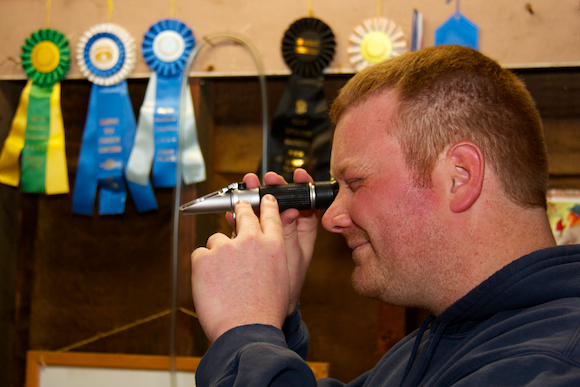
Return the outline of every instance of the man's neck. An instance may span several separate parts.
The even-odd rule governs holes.
[[[448,267],[447,271],[452,273],[445,283],[440,285],[438,296],[433,305],[429,308],[430,312],[436,315],[441,313],[448,307],[502,268],[521,257],[536,251],[555,246],[556,244],[547,219],[546,213],[542,208],[524,209],[520,207],[508,206],[500,208],[478,217],[476,222],[471,225],[472,230],[465,229],[463,248],[454,258],[455,267]]]

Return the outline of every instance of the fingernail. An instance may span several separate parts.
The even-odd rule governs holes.
[[[263,197],[263,200],[266,200],[274,202],[276,201],[276,199],[273,195],[269,194],[268,194]]]

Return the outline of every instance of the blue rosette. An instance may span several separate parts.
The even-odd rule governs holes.
[[[186,63],[188,57],[195,44],[195,39],[191,29],[186,25],[180,21],[173,19],[166,19],[153,24],[145,34],[142,44],[142,53],[145,61],[152,71],[163,77],[173,77],[180,76]]]
[[[154,187],[174,187],[176,183],[176,167],[179,156],[183,165],[183,181],[188,184],[205,180],[205,166],[198,142],[191,94],[189,90],[184,91],[185,98],[181,98],[181,86],[184,67],[195,44],[195,40],[191,29],[180,21],[173,19],[164,19],[152,25],[145,34],[142,44],[142,53],[145,61],[152,70],[144,101],[140,111],[135,146],[132,150],[128,164],[128,180],[143,184],[151,174]],[[179,123],[180,109],[184,109],[184,122]],[[179,144],[181,144],[182,151],[179,155]]]
[[[129,181],[125,184],[126,165],[135,140],[136,124],[128,92],[126,79],[136,65],[135,41],[126,30],[116,24],[106,23],[94,26],[85,32],[79,40],[77,48],[77,61],[82,74],[92,82],[89,104],[81,146],[73,195],[72,209],[74,213],[92,215],[97,191],[99,192],[99,214],[120,214],[124,212],[128,188],[136,208],[140,212],[156,209],[157,205],[151,183],[139,184]]]

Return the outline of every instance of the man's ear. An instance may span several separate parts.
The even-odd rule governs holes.
[[[460,141],[450,147],[447,153],[447,158],[451,176],[450,189],[451,198],[450,201],[450,209],[454,212],[461,212],[469,209],[481,194],[485,171],[485,162],[482,150],[474,143],[470,141]]]

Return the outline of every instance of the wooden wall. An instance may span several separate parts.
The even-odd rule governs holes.
[[[580,189],[580,96],[579,69],[564,69],[551,69],[521,70],[516,72],[526,84],[534,99],[542,117],[548,150],[549,164],[551,177],[550,184],[552,188],[573,188]]]
[[[21,193],[18,188],[0,185],[2,201],[0,251],[2,295],[2,340],[0,386],[22,386],[26,349],[57,350],[121,326],[161,313],[159,318],[80,347],[81,351],[162,354],[169,354],[169,326],[170,316],[167,312],[171,305],[171,235],[173,189],[156,190],[159,210],[139,215],[129,199],[124,215],[86,217],[71,213],[72,194],[51,196]],[[91,84],[85,81],[67,81],[62,84],[62,105],[66,136],[67,161],[70,182],[73,186]],[[202,351],[206,348],[205,337],[194,342],[194,335],[200,332],[196,320],[183,313],[177,313],[178,334],[177,351],[183,354]],[[0,82],[0,89],[7,102],[2,111],[0,138],[4,142],[24,81]],[[178,304],[192,310],[189,286],[189,269],[180,267]],[[135,110],[141,105],[147,81],[141,80],[129,83],[129,90]],[[190,238],[182,237],[187,251],[180,251],[180,265],[188,263],[188,257],[194,246]],[[195,235],[193,219],[183,221],[181,230]],[[196,196],[195,187],[190,187],[183,193],[186,200]]]
[[[159,210],[148,213],[138,214],[129,200],[124,215],[90,217],[71,214],[72,194],[54,196],[23,194],[16,188],[0,185],[2,199],[2,256],[3,298],[6,302],[2,308],[6,354],[1,363],[11,377],[7,385],[18,386],[22,382],[26,349],[57,350],[110,330],[168,310],[171,305],[171,253],[173,189],[156,189]],[[377,302],[357,297],[350,285],[350,253],[342,237],[321,230],[321,237],[316,248],[316,257],[304,289],[303,312],[312,332],[311,358],[330,362],[332,376],[348,380],[372,367],[377,357]],[[261,120],[259,86],[254,78],[192,80],[201,141],[207,165],[208,180],[184,190],[183,202],[241,179],[244,173],[257,170],[261,151]],[[169,354],[169,314],[78,347],[79,351],[154,354]],[[182,216],[180,227],[178,305],[193,310],[190,293],[189,255],[196,246],[203,245],[209,235],[219,230],[230,233],[222,215]],[[90,86],[87,81],[71,80],[62,84],[62,101],[70,182],[73,187]],[[177,355],[202,356],[209,345],[196,320],[184,313],[177,312]],[[24,81],[3,81],[0,85],[8,102],[1,123],[0,141],[4,142]],[[269,109],[272,115],[286,85],[287,77],[268,79]],[[136,113],[142,102],[146,85],[146,80],[129,80],[129,90]],[[332,98],[346,78],[340,77],[328,81],[327,94]],[[404,319],[398,319],[398,335],[404,334]]]
[[[169,310],[171,293],[171,227],[172,189],[156,190],[160,210],[139,215],[129,201],[125,214],[117,216],[78,216],[71,213],[71,195],[46,196],[20,193],[19,189],[0,185],[0,373],[0,386],[22,386],[25,350],[56,350],[109,330]],[[309,360],[331,362],[330,375],[346,382],[372,367],[380,355],[405,332],[416,328],[423,316],[422,312],[386,306],[357,296],[350,285],[350,276],[353,266],[348,248],[342,238],[321,229],[314,260],[305,283],[302,300],[303,316],[311,331],[312,341]],[[261,144],[261,120],[259,87],[256,78],[192,79],[200,138],[208,169],[208,181],[185,189],[183,201],[240,180],[245,172],[257,170]],[[580,188],[580,69],[517,70],[531,91],[543,116],[550,159],[551,185],[558,188]],[[169,314],[80,347],[80,351],[150,354],[167,354],[169,350]],[[204,244],[208,236],[218,230],[230,233],[221,215],[182,217],[179,252],[178,305],[190,309],[189,254],[196,246]],[[73,183],[90,87],[87,81],[72,80],[63,82],[62,95],[69,175]],[[179,311],[177,321],[178,355],[201,356],[208,344],[195,319]],[[0,143],[4,142],[24,81],[2,81],[0,85]],[[269,112],[273,114],[288,79],[282,76],[268,78]],[[136,112],[141,104],[146,86],[146,80],[129,80],[130,94]],[[331,101],[349,76],[335,75],[326,78],[325,93]]]
[[[325,22],[332,30],[336,38],[336,52],[327,72],[337,74],[354,72],[347,51],[351,34],[365,20],[380,15],[392,21],[402,29],[407,41],[411,40],[413,9],[422,12],[424,19],[424,47],[433,46],[435,30],[453,15],[458,1],[461,13],[479,27],[480,35],[479,50],[508,67],[578,66],[580,62],[580,34],[577,28],[580,6],[577,0],[492,0],[478,1],[408,0],[404,1],[386,0],[245,0],[241,1],[211,0],[190,1],[186,0],[50,0],[49,26],[63,33],[68,40],[73,54],[84,32],[95,25],[111,21],[125,28],[137,43],[137,63],[133,77],[147,77],[150,72],[142,57],[140,48],[143,36],[153,23],[171,16],[171,4],[174,4],[174,17],[186,23],[199,41],[212,34],[227,31],[241,34],[251,41],[258,51],[268,75],[286,75],[290,72],[281,55],[281,41],[286,31],[294,21],[308,16],[311,3],[312,16]],[[25,78],[18,60],[24,40],[34,31],[46,27],[46,0],[2,0],[0,6],[0,79]],[[193,68],[192,76],[220,76],[256,74],[256,68],[251,56],[242,46],[217,40],[203,48]],[[76,60],[72,60],[68,79],[82,78]],[[108,2],[114,5],[111,19],[108,18]]]
[[[9,188],[0,184],[0,375],[4,375],[0,380],[0,386],[8,386],[8,378],[11,372],[12,349],[15,343],[14,334],[16,326],[16,317],[15,313],[16,303],[16,291],[19,243],[18,244],[19,230],[19,220],[20,195],[17,190]],[[18,100],[18,95],[22,88],[18,85],[10,85],[0,82],[0,137],[3,141],[7,132],[6,122],[9,122],[16,109],[14,102]]]

